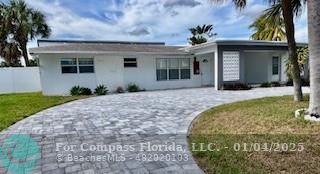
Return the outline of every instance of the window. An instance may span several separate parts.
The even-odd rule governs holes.
[[[156,67],[157,71],[157,80],[159,81],[163,80],[167,80],[167,59],[157,59],[157,63]]]
[[[278,75],[279,73],[279,57],[273,57],[272,60],[272,66],[273,64],[272,69],[273,75]]]
[[[94,73],[94,62],[93,58],[80,58],[78,59],[79,65],[79,72],[82,73]]]
[[[191,77],[190,61],[190,59],[181,59],[180,62],[181,73],[181,77],[179,78],[184,79],[190,79]]]
[[[171,80],[175,80],[179,79],[179,59],[169,59],[169,79]]]
[[[64,74],[73,73],[75,74],[79,72],[80,73],[94,73],[94,59],[92,58],[78,58],[80,59],[74,58],[63,58],[61,59],[61,63],[62,73]]]
[[[75,58],[64,58],[62,59],[61,60],[61,65],[62,73],[77,73],[77,59]]]
[[[124,67],[127,68],[136,68],[137,66],[137,59],[135,58],[124,58]]]
[[[156,60],[157,78],[158,81],[169,80],[189,79],[191,78],[191,72],[190,63],[190,59],[184,58],[171,58],[167,59],[165,58],[161,58]]]

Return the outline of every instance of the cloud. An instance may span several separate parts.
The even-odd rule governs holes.
[[[182,45],[187,44],[187,39],[190,35],[188,28],[194,27],[198,25],[209,24],[214,24],[214,33],[218,33],[218,38],[244,38],[249,39],[251,32],[248,27],[256,16],[269,5],[266,3],[260,3],[259,0],[248,0],[248,7],[242,11],[236,10],[230,0],[223,4],[213,4],[207,0],[110,0],[25,0],[32,6],[45,14],[53,32],[51,38],[56,39],[120,40],[141,41],[163,41],[168,44],[177,45]],[[302,15],[296,23],[297,34],[297,38],[301,39],[306,38],[306,17]]]
[[[130,35],[137,36],[147,35],[150,34],[150,33],[147,28],[137,28],[129,32]]]
[[[172,8],[177,6],[181,6],[194,7],[200,5],[201,5],[201,3],[195,0],[168,0],[164,3],[164,7],[167,8]]]

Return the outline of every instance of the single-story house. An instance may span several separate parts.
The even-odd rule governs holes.
[[[258,84],[266,82],[286,82],[287,80],[285,69],[286,62],[288,57],[287,44],[283,42],[257,41],[225,40],[219,40],[202,44],[195,46],[168,46],[160,42],[132,42],[110,41],[83,41],[61,40],[38,40],[38,47],[29,49],[31,54],[39,58],[40,68],[40,75],[42,88],[44,95],[66,95],[73,86],[78,85],[93,89],[98,85],[102,84],[107,86],[109,90],[114,91],[119,87],[125,88],[131,83],[136,83],[141,89],[151,90],[198,87],[205,86],[211,86],[218,90],[222,88],[225,83],[235,83]],[[301,46],[306,46],[306,44],[298,44]]]

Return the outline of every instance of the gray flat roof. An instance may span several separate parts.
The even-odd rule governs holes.
[[[145,54],[182,55],[189,55],[188,51],[210,46],[215,45],[251,46],[260,46],[287,47],[287,42],[266,41],[244,40],[218,40],[194,46],[187,47],[177,46],[167,46],[162,42],[142,42],[120,41],[106,41],[74,40],[46,40],[42,39],[38,40],[38,44],[42,42],[43,43],[55,43],[52,45],[45,45],[37,48],[33,48],[29,49],[31,54],[52,53],[80,53],[99,54],[120,53],[135,54],[133,53]],[[297,43],[298,46],[308,46],[308,44],[304,43]]]
[[[165,45],[165,42],[149,42],[125,41],[115,41],[97,40],[70,40],[48,39],[38,39],[37,42],[39,47],[39,43],[43,42],[46,43],[61,43],[65,44],[72,43],[76,44],[79,43],[99,44],[129,44],[140,45],[138,44],[147,45]]]
[[[217,40],[212,43],[215,43],[219,45],[242,45],[259,46],[286,46],[288,45],[287,42],[279,41],[272,41],[254,40]],[[305,43],[297,43],[297,46],[306,46],[309,44]]]
[[[159,55],[163,54],[168,55],[168,54],[175,55],[185,55],[189,54],[180,48],[184,47],[176,46],[169,46],[153,44],[129,44],[105,43],[90,43],[84,42],[86,43],[70,43],[58,45],[38,47],[39,48],[33,48],[29,49],[30,54],[53,53],[78,53],[87,54],[85,53],[92,54],[110,54],[115,53],[132,54],[136,53],[143,54],[159,54]]]

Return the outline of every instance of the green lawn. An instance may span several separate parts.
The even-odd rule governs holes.
[[[6,128],[20,120],[21,120],[33,114],[48,108],[84,97],[62,96],[44,96],[40,93],[24,93],[22,94],[8,94],[0,95],[0,131]]]
[[[224,105],[214,108],[203,113],[198,120],[194,122],[189,139],[190,148],[196,161],[203,170],[207,173],[320,173],[320,169],[318,166],[320,162],[320,124],[308,122],[294,117],[294,110],[308,106],[308,98],[303,102],[294,104],[292,96],[284,96],[259,99]],[[211,151],[205,148],[203,151],[199,151],[201,143],[206,147],[210,145]]]

